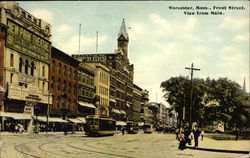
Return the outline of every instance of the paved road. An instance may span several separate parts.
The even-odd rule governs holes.
[[[2,146],[1,149],[1,158],[204,158],[246,158],[247,155],[240,154],[222,153],[192,150],[187,149],[183,151],[178,150],[178,142],[173,134],[160,134],[156,133],[150,134],[145,134],[141,133],[132,135],[128,134],[123,135],[117,134],[113,136],[92,138],[94,137],[87,137],[80,133],[67,135],[66,138],[61,132],[56,134],[11,134],[1,135]]]

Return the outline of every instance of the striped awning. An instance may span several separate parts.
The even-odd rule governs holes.
[[[23,120],[30,120],[31,119],[31,115],[28,114],[18,113],[2,112],[0,112],[0,116],[9,117],[14,118],[12,119]]]
[[[82,117],[80,117],[76,118],[82,122],[82,123],[86,123],[86,119]]]
[[[112,112],[119,114],[121,114],[119,110],[115,109],[112,109]]]
[[[49,117],[49,122],[65,122],[66,124],[67,121],[62,119],[62,118]]]
[[[116,121],[116,125],[125,126],[126,126],[126,122],[122,121]]]
[[[116,100],[112,98],[108,99],[112,102],[116,103]]]
[[[84,123],[78,119],[69,118],[68,120],[74,123]]]
[[[85,102],[79,101],[78,103],[82,106],[88,107],[91,108],[96,108],[93,104]]]
[[[127,113],[123,110],[119,110],[121,114],[127,115],[125,114]]]

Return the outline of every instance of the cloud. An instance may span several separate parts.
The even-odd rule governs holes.
[[[233,39],[234,41],[239,42],[248,42],[249,44],[249,40],[250,34],[240,34],[236,35]]]
[[[66,34],[70,33],[73,29],[70,25],[62,24],[64,25],[61,25],[55,29],[55,33],[62,34]]]
[[[53,16],[52,11],[51,13],[48,9],[42,8],[39,8],[32,10],[31,13],[32,14],[36,17],[41,19],[49,23],[52,23],[53,19]]]
[[[76,35],[67,40],[68,39],[60,38],[55,39],[55,45],[60,49],[68,54],[72,54],[79,53],[79,36]],[[96,43],[96,39],[95,37],[87,36],[81,36],[81,43],[80,50],[81,48],[81,53],[85,52],[90,53],[95,53]],[[99,36],[98,40],[99,48],[103,48],[101,47],[108,41],[109,37],[106,35],[101,35],[103,36]]]
[[[249,18],[241,17],[242,18],[229,17],[225,17],[223,20],[223,21],[219,26],[218,28],[221,29],[241,29],[246,27],[249,26]]]

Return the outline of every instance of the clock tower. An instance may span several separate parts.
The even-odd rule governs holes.
[[[123,55],[127,57],[128,51],[128,47],[129,37],[127,32],[126,30],[125,21],[124,18],[121,26],[120,31],[118,34],[118,39],[117,37],[118,45],[118,49],[117,47],[118,52],[122,53]]]

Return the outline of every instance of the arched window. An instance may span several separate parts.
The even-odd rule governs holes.
[[[22,73],[22,70],[23,60],[20,56],[19,61],[19,72]]]
[[[33,60],[31,63],[31,76],[34,76],[34,72],[35,66]]]
[[[28,73],[29,62],[27,58],[25,61],[25,74],[29,74]]]

